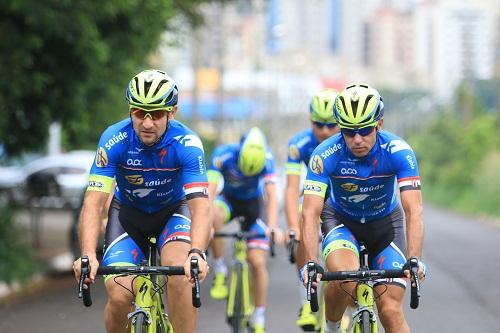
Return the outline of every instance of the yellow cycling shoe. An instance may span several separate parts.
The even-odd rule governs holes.
[[[220,300],[226,299],[228,295],[228,288],[226,284],[226,277],[224,273],[216,273],[213,282],[210,292],[210,294],[213,299]]]
[[[317,324],[317,319],[313,312],[311,311],[310,304],[309,302],[305,302],[303,306],[301,308],[299,314],[299,316],[296,322],[297,326],[298,326],[304,331],[315,331],[315,328]]]
[[[252,333],[264,333],[266,332],[265,327],[264,325],[258,324],[254,324],[256,325],[252,326]]]

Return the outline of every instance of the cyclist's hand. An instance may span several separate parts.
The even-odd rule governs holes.
[[[427,272],[427,268],[424,262],[418,259],[418,258],[413,257],[408,259],[403,268],[404,270],[404,274],[405,274],[407,278],[411,278],[410,271],[411,263],[412,258],[416,259],[418,264],[418,278],[421,283],[425,280]]]
[[[266,236],[270,238],[271,232],[274,232],[274,243],[277,244],[282,244],[284,241],[284,235],[282,230],[278,227],[273,227],[275,228],[268,228],[266,232]]]
[[[288,228],[285,241],[287,246],[288,245],[290,244],[290,236],[291,232],[293,232],[295,239],[296,242],[298,242],[300,238],[300,228],[297,228],[292,227]]]
[[[305,287],[307,288],[307,284],[309,279],[308,274],[308,268],[307,270],[308,263],[307,263],[300,269],[299,273],[299,277]],[[317,263],[315,263],[316,271],[317,272],[316,277],[316,281],[313,281],[312,285],[315,289],[317,287],[321,280],[322,274],[323,276],[324,271],[323,267]]]
[[[198,264],[199,274],[198,273],[199,281],[201,282],[205,279],[208,274],[209,270],[209,268],[208,264],[204,258],[203,258],[199,255],[195,253],[191,253],[188,257],[186,261],[183,266],[184,266],[185,275],[192,284],[194,285],[194,280],[191,276],[190,268],[191,266],[191,257],[195,256],[198,260]]]
[[[89,257],[89,264],[91,269],[90,276],[86,278],[84,282],[86,285],[95,282],[95,278],[99,264],[99,263],[95,255],[91,256],[90,254]],[[81,275],[81,258],[79,258],[73,262],[73,269],[75,276],[75,278],[78,282]]]

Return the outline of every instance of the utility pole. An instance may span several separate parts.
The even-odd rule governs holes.
[[[221,3],[216,4],[215,17],[215,35],[217,48],[216,53],[217,57],[218,85],[216,94],[217,98],[216,132],[217,132],[216,144],[220,144],[223,143],[223,131],[225,122],[224,109],[224,102],[225,96],[223,80],[224,80],[225,65],[224,61],[225,55],[225,44],[224,21],[224,15],[225,5]]]

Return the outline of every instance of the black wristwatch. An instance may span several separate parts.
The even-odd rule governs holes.
[[[189,250],[188,255],[189,256],[191,254],[195,253],[199,255],[204,261],[207,261],[206,254],[202,250],[195,248],[193,248]]]

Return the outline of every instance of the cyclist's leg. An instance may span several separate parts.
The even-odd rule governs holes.
[[[333,271],[356,270],[359,268],[359,245],[351,231],[336,218],[335,214],[329,206],[325,206],[322,216],[322,231],[323,235],[322,254],[328,271]],[[355,283],[345,283],[332,281],[328,283],[324,289],[326,311],[324,311],[330,327],[334,325],[339,328],[344,313],[348,305],[352,303],[349,294],[354,294]]]
[[[252,272],[253,292],[255,309],[251,320],[255,330],[258,326],[263,332],[265,325],[265,314],[267,294],[269,279],[268,272],[266,266],[266,257],[269,250],[269,238],[265,237],[257,237],[248,239],[248,254],[247,258]],[[250,227],[249,231],[259,234],[264,234],[267,228],[264,222],[259,217]]]
[[[118,219],[119,209],[117,202],[113,202],[109,213],[109,217],[106,229],[105,244],[103,261],[103,265],[136,265],[145,257],[138,246],[123,229]],[[113,275],[109,275],[105,277],[105,283],[108,299],[104,312],[105,327],[108,333],[123,332],[127,332],[127,325],[128,321],[127,316],[133,309],[131,304],[133,296],[131,292],[123,287],[131,288],[133,276],[121,277],[117,277]]]
[[[212,254],[214,263],[213,262],[214,272],[214,280],[210,292],[212,298],[217,299],[225,299],[228,294],[228,289],[226,281],[226,278],[228,270],[224,261],[224,238],[213,238],[211,241]],[[213,223],[214,231],[217,232],[221,230],[226,222],[228,222],[231,218],[231,205],[223,196],[219,196],[214,200]]]
[[[162,232],[159,238],[158,246],[161,250],[160,253],[162,265],[169,265],[182,266],[184,263],[190,248],[190,228],[191,224],[190,215],[188,210],[186,204],[182,204],[179,208],[169,219]],[[191,285],[184,276],[167,276],[167,300],[169,316],[175,333],[190,333],[195,332],[197,314],[197,310],[192,306],[191,293]]]
[[[405,333],[409,333],[410,330],[404,316],[403,304],[406,281],[403,279],[394,279],[386,281],[386,285],[376,284],[375,291],[381,295],[377,300],[377,308],[382,325],[387,333],[400,332]],[[403,228],[397,227],[398,223],[395,223],[395,236],[393,242],[374,257],[372,263],[374,269],[388,269],[401,268],[406,261],[405,254],[405,245]]]

